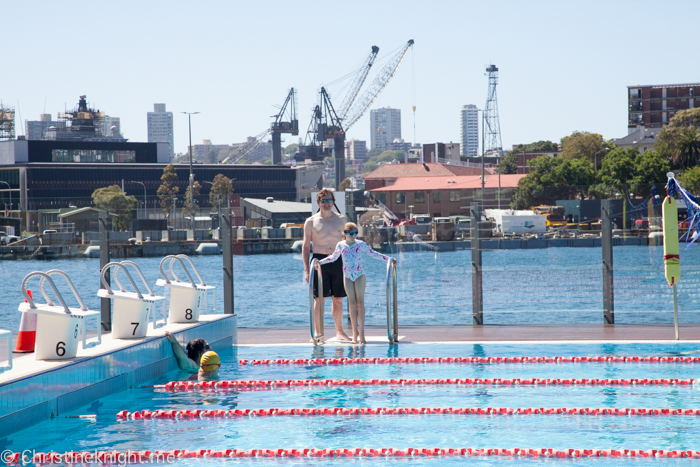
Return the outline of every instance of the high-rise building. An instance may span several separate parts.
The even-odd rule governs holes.
[[[384,150],[388,149],[388,145],[396,139],[401,139],[401,113],[400,109],[394,109],[388,108],[375,109],[370,111],[371,149],[377,149]]]
[[[166,104],[154,104],[154,112],[147,112],[148,142],[161,142],[168,143],[170,148],[170,157],[174,156],[174,141],[173,118],[172,112],[166,112]]]
[[[479,155],[479,139],[478,134],[479,130],[478,125],[478,109],[476,105],[470,104],[461,107],[460,116],[460,142],[462,150],[462,156],[475,157]]]
[[[677,111],[700,107],[700,83],[692,84],[648,85],[627,86],[628,90],[628,134],[639,131],[638,126],[649,128],[660,128],[667,125]]]
[[[53,124],[51,114],[40,114],[40,121],[35,121],[25,120],[25,134],[27,140],[39,140],[44,139],[44,135]]]
[[[116,117],[105,116],[103,122],[103,135],[110,137],[110,136],[121,137],[120,118]]]
[[[350,160],[365,161],[367,158],[367,150],[366,141],[354,139],[346,141],[346,159]]]

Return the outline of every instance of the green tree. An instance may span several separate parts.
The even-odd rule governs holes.
[[[218,154],[216,151],[212,150],[210,151],[209,151],[205,157],[205,161],[210,164],[214,164],[218,162]]]
[[[635,176],[635,160],[639,154],[636,149],[630,149],[616,148],[608,153],[602,161],[602,166],[598,174],[601,182],[606,185],[620,189],[630,183]]]
[[[217,174],[214,178],[212,187],[209,194],[209,199],[212,206],[218,207],[220,202],[224,206],[230,194],[234,192],[231,179],[222,174]]]
[[[700,193],[700,166],[695,166],[685,171],[679,178],[680,183],[687,191],[696,196]]]
[[[362,173],[369,173],[375,170],[379,167],[379,164],[374,160],[368,160],[363,163],[362,168]]]
[[[595,180],[595,175],[593,164],[584,159],[578,159],[570,160],[557,157],[541,156],[529,162],[530,173],[519,181],[512,207],[516,209],[527,208],[541,204],[552,205],[559,199],[569,199],[575,196],[582,199],[586,196],[588,188]]]
[[[133,216],[133,212],[138,203],[135,197],[130,195],[128,197],[117,184],[112,186],[96,189],[92,194],[92,198],[95,205],[115,215],[113,218],[114,228],[118,230],[130,230],[129,221]]]
[[[606,149],[612,149],[612,144],[604,140],[601,135],[595,133],[581,132],[576,131],[569,136],[562,138],[561,142],[562,150],[559,156],[565,159],[585,159],[594,164],[597,156],[600,160]]]
[[[291,144],[287,146],[286,146],[284,150],[284,154],[287,155],[291,155],[295,154],[298,150],[299,146],[298,144]]]
[[[651,191],[651,185],[658,184],[665,184],[667,179],[666,175],[670,170],[670,165],[661,155],[653,151],[646,151],[636,156],[635,161],[635,175],[632,181],[636,195],[647,196]]]
[[[342,180],[338,187],[338,191],[341,192],[345,191],[346,189],[351,187],[352,186],[352,182],[350,178],[344,178],[346,179]]]
[[[404,151],[400,150],[385,150],[378,155],[375,159],[378,163],[385,162],[391,162],[395,160],[402,162],[404,161]]]
[[[517,151],[511,150],[502,157],[500,159],[497,166],[498,173],[503,174],[517,174]]]
[[[550,141],[540,141],[528,144],[521,144],[506,153],[504,156],[500,158],[497,168],[499,173],[504,174],[513,174],[517,173],[517,155],[520,153],[557,152],[558,148],[557,144]]]
[[[174,186],[174,182],[178,182],[178,177],[173,164],[170,164],[163,169],[163,174],[161,177],[161,184],[157,191],[157,195],[160,200],[160,205],[164,212],[169,213],[173,206],[178,194],[179,190],[178,186]]]
[[[186,189],[182,210],[183,215],[188,215],[192,216],[196,214],[199,209],[199,202],[198,197],[200,193],[201,186],[197,180],[193,184],[193,194],[192,205],[190,199],[190,188],[189,183]]]
[[[700,108],[678,111],[671,119],[668,126],[660,131],[657,141],[656,148],[658,153],[669,161],[672,169],[682,169],[695,166],[700,162]]]
[[[367,159],[369,159],[373,158],[379,155],[383,152],[382,150],[378,148],[374,148],[369,151],[368,150]]]

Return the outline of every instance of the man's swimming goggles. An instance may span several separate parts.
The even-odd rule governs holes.
[[[353,236],[358,234],[358,232],[356,231],[344,231],[343,233],[347,235],[349,235]]]
[[[323,199],[319,201],[323,204],[331,203],[335,200],[331,199]]]

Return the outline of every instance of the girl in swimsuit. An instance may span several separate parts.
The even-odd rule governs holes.
[[[353,334],[352,343],[366,344],[364,329],[365,314],[364,297],[366,282],[361,256],[363,253],[374,258],[387,261],[391,258],[371,249],[366,243],[355,238],[358,232],[358,226],[353,223],[345,223],[343,234],[344,240],[338,243],[333,254],[319,261],[321,265],[334,262],[342,255],[343,270],[345,290],[348,297],[349,311]],[[391,260],[396,262],[396,258]]]

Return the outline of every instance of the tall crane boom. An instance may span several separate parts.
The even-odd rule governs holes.
[[[272,139],[272,149],[273,153],[272,162],[273,165],[278,165],[282,163],[281,136],[284,132],[293,135],[298,135],[299,131],[295,100],[295,89],[291,88],[285,101],[278,114],[274,116],[275,120],[271,127]],[[284,120],[286,116],[287,121]]]
[[[370,54],[367,58],[363,67],[352,84],[345,98],[339,108],[338,114],[341,120],[345,118],[366,79],[379,51],[379,47],[375,46],[372,46],[372,50]]]
[[[255,149],[265,142],[264,140],[267,136],[271,134],[273,128],[268,128],[268,129],[254,137],[251,142],[242,145],[235,151],[219,163],[224,164],[230,163],[231,164],[235,164],[242,159],[253,152]]]
[[[414,40],[409,40],[405,46],[380,70],[378,75],[369,86],[363,95],[348,112],[344,120],[344,127],[345,131],[349,130],[366,112],[375,100],[379,94],[395,74],[406,55],[408,51],[414,44]]]

